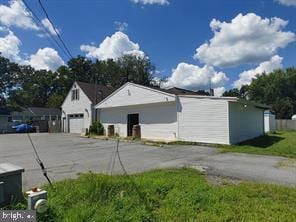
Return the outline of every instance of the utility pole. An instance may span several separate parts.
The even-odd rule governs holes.
[[[210,95],[210,96],[214,96],[214,90],[212,88],[212,81],[210,76],[209,81],[210,90],[209,88],[210,93],[209,91]]]
[[[98,97],[97,93],[98,95],[97,88],[97,78],[95,74],[94,73],[95,77],[95,86],[94,84],[95,90],[95,106],[97,102],[97,95]],[[95,107],[95,113],[94,111],[95,115],[95,119],[94,117],[95,121],[97,121],[97,110]]]

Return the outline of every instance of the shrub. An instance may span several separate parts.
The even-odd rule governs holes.
[[[102,123],[98,121],[94,121],[96,122],[93,122],[89,129],[89,133],[99,135],[103,135],[104,133],[104,127]]]

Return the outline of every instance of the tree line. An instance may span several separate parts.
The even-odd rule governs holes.
[[[22,106],[26,107],[30,106],[47,107],[60,107],[71,86],[75,80],[84,82],[101,84],[110,86],[117,88],[123,84],[130,81],[144,85],[149,85],[153,84],[153,79],[155,68],[147,57],[142,58],[130,55],[126,55],[116,60],[111,59],[104,61],[92,61],[84,57],[79,56],[68,61],[67,65],[59,67],[55,72],[44,70],[36,70],[30,66],[25,66],[14,63],[3,57],[0,57],[0,105],[8,105],[14,107]]]
[[[235,88],[224,92],[223,96],[235,96],[244,99],[250,100],[268,105],[271,107],[271,111],[275,113],[277,119],[290,119],[296,112],[296,68],[293,67],[291,68],[274,70],[274,71],[268,74],[264,73],[256,76],[252,81],[250,85],[244,85],[239,89]]]
[[[110,59],[103,61],[93,61],[81,56],[78,56],[68,61],[67,65],[59,67],[56,71],[36,70],[30,66],[16,64],[3,57],[0,56],[0,106],[23,107],[33,106],[44,107],[60,107],[71,86],[75,80],[84,82],[101,84],[111,86],[116,89],[127,82],[131,81],[138,84],[149,86],[153,85],[159,87],[159,84],[154,81],[155,68],[148,57],[143,58],[130,55],[126,55],[116,60]],[[223,96],[233,96],[265,104],[270,106],[272,111],[276,114],[276,118],[290,119],[292,115],[296,113],[296,68],[289,68],[285,69],[278,69],[268,74],[264,73],[256,76],[252,81],[250,85],[243,86],[239,89],[235,88],[224,92]],[[209,95],[209,93],[202,90],[197,91],[205,95]]]

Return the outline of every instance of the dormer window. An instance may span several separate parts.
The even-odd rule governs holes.
[[[79,100],[79,89],[76,89],[72,90],[72,96],[71,97],[72,101],[75,100]]]

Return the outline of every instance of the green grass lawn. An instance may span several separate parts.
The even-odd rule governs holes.
[[[48,214],[38,221],[59,221],[76,222],[113,221],[227,221],[296,221],[296,188],[273,185],[268,185],[252,183],[229,184],[218,185],[210,184],[206,181],[205,177],[195,170],[191,169],[170,169],[168,170],[157,170],[131,176],[128,178],[124,176],[111,176],[90,173],[81,175],[77,180],[70,179],[55,183],[55,189],[47,188],[49,192],[49,201],[50,209]]]
[[[226,145],[218,146],[222,152],[232,152],[247,153],[254,154],[269,155],[282,156],[290,158],[296,158],[296,131],[278,131],[280,132],[267,134],[251,140],[242,143],[237,145]]]

